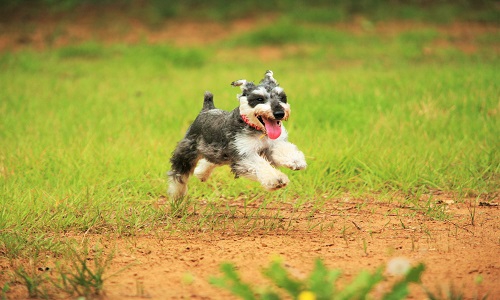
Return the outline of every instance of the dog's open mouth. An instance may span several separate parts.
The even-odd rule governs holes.
[[[282,129],[281,126],[281,120],[269,119],[262,116],[257,116],[258,120],[265,126],[266,132],[266,133],[270,139],[277,139],[281,134]]]

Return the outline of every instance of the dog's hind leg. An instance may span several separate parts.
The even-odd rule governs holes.
[[[194,174],[200,181],[205,182],[211,174],[213,170],[217,167],[217,165],[210,162],[205,159],[200,159],[194,171]]]
[[[199,155],[197,149],[195,140],[183,139],[177,146],[170,161],[172,165],[171,170],[167,174],[169,178],[169,184],[168,193],[172,200],[176,200],[180,199],[186,195],[187,191],[187,183],[190,175],[192,174],[199,159]]]

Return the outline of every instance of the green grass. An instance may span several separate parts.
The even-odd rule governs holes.
[[[135,234],[158,229],[213,230],[224,228],[243,230],[287,228],[278,212],[262,222],[251,218],[271,203],[321,203],[344,193],[356,195],[404,195],[413,202],[420,195],[437,190],[454,193],[458,198],[472,196],[489,199],[498,193],[500,164],[499,154],[500,118],[498,69],[500,65],[494,46],[499,37],[478,37],[481,47],[473,54],[465,54],[457,49],[433,47],[433,40],[447,37],[433,30],[415,30],[392,37],[378,36],[370,32],[356,36],[319,27],[293,25],[284,19],[275,27],[263,28],[202,48],[177,48],[167,45],[103,46],[96,42],[41,52],[25,51],[0,54],[0,250],[13,256],[29,255],[34,249],[58,251],[57,239],[47,243],[45,237],[58,232]],[[289,96],[292,109],[291,119],[286,124],[291,139],[306,155],[309,165],[304,172],[285,171],[291,178],[290,187],[274,193],[265,192],[255,183],[243,179],[235,180],[227,168],[218,169],[209,182],[203,184],[194,179],[190,181],[189,200],[180,218],[169,216],[168,209],[153,205],[166,193],[166,176],[170,154],[201,107],[204,90],[213,91],[217,107],[229,110],[235,108],[237,91],[228,84],[237,79],[259,80],[266,69],[272,69]],[[293,51],[283,50],[283,58],[274,61],[260,60],[253,47],[271,44],[275,47],[294,45]],[[230,198],[245,204],[262,203],[257,209],[249,209],[244,217],[235,221],[233,207],[224,205]],[[198,207],[200,200],[208,201],[206,206]],[[294,35],[282,34],[296,28]]]
[[[233,295],[245,300],[264,299],[288,299],[285,295],[301,300],[310,299],[330,299],[341,300],[370,298],[370,295],[385,278],[383,274],[383,267],[380,267],[372,273],[367,271],[362,271],[340,290],[336,284],[342,274],[341,270],[336,269],[328,270],[320,258],[315,261],[314,268],[307,278],[298,279],[290,275],[288,270],[284,267],[282,262],[278,259],[273,262],[261,272],[272,282],[273,287],[257,288],[242,281],[234,264],[228,263],[221,264],[220,269],[224,276],[211,278],[210,283],[215,286],[230,291]],[[387,291],[384,295],[379,295],[377,298],[387,300],[406,299],[409,293],[408,285],[413,284],[419,284],[421,275],[426,267],[422,264],[413,267],[407,262],[408,266],[399,274],[391,274],[395,270],[388,265],[385,273],[390,274],[389,276],[396,277],[399,281],[391,282],[392,286],[383,288]],[[281,294],[276,290],[282,290]]]
[[[421,213],[436,220],[446,220],[448,216],[432,195],[436,190],[452,194],[457,201],[470,201],[470,222],[474,223],[475,211],[470,199],[490,199],[498,196],[500,165],[500,117],[497,34],[482,34],[473,41],[478,50],[467,55],[455,47],[439,47],[438,40],[454,41],[442,32],[428,27],[404,32],[394,36],[377,35],[371,31],[355,35],[312,24],[297,25],[287,17],[270,26],[262,27],[201,48],[180,48],[169,45],[104,45],[92,42],[39,52],[27,50],[0,55],[0,253],[11,260],[42,257],[46,253],[62,257],[69,252],[63,233],[131,236],[145,233],[176,234],[186,232],[269,232],[294,230],[295,219],[307,219],[306,231],[343,230],[336,224],[307,218],[326,203],[347,193],[356,197],[409,202]],[[291,139],[306,155],[309,165],[304,172],[285,171],[292,181],[286,189],[272,193],[261,190],[259,184],[243,179],[234,180],[227,167],[217,169],[207,184],[191,179],[188,199],[177,208],[165,203],[167,171],[171,152],[201,108],[204,90],[213,91],[217,107],[229,110],[235,108],[237,91],[228,84],[237,79],[259,80],[266,69],[272,69],[289,96],[293,114],[286,125]],[[58,279],[53,286],[69,294],[92,294],[101,292],[107,260],[93,267],[86,265],[85,255],[71,249],[76,264],[54,271]],[[21,265],[16,272],[17,280],[23,283],[32,295],[47,296],[46,279],[30,266]],[[271,61],[258,55],[261,46],[281,50],[281,59]],[[300,209],[304,203],[312,203],[312,209],[306,213]],[[423,194],[431,194],[427,201],[418,201]],[[3,294],[9,289],[9,282],[3,284]]]

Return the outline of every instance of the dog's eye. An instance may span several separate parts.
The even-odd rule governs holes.
[[[264,99],[260,97],[256,99],[257,101],[262,102],[264,101]]]

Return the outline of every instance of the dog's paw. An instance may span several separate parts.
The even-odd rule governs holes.
[[[270,191],[271,191],[286,187],[288,185],[289,181],[288,177],[285,174],[281,173],[277,176],[269,179],[269,180],[262,182],[263,187]]]
[[[304,154],[300,151],[297,151],[288,157],[288,159],[284,165],[286,167],[292,170],[301,170],[306,169],[307,165]]]
[[[297,160],[287,164],[286,167],[292,170],[303,170],[307,168],[307,164],[305,160]]]
[[[170,199],[175,201],[178,200],[182,199],[187,193],[187,186],[186,181],[187,183],[187,177],[183,178],[184,182],[180,180],[172,178],[170,179],[170,183],[167,191],[170,197]]]

